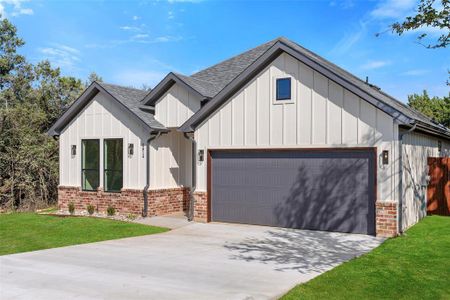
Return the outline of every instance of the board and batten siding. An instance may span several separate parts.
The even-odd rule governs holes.
[[[163,134],[151,143],[150,154],[151,175],[150,176],[150,189],[160,189],[181,187],[186,186],[190,186],[191,182],[191,142],[184,137],[183,133],[173,130],[166,134]]]
[[[145,148],[142,147],[148,138],[148,133],[136,121],[134,116],[119,104],[107,98],[99,92],[70,123],[65,128],[61,133],[59,138],[60,152],[60,185],[81,187],[81,139],[100,139],[100,187],[103,187],[103,139],[110,138],[123,138],[123,187],[131,189],[142,189],[145,185]],[[128,157],[127,148],[129,143],[134,143],[134,156]],[[76,145],[76,156],[71,156],[71,145]]]
[[[427,180],[428,170],[427,157],[450,156],[450,144],[441,139],[442,145],[441,152],[438,151],[438,143],[440,139],[435,137],[415,132],[405,134],[402,141],[403,159],[403,171],[402,175],[403,179],[402,185],[403,193],[403,212],[402,216],[403,220],[403,231],[416,223],[426,215],[427,203]]]
[[[398,126],[390,116],[360,98],[287,54],[282,54],[269,65],[196,129],[195,134],[199,149],[242,148],[294,148],[317,147],[378,147],[378,155],[383,150],[390,150],[390,163],[386,166],[378,165],[378,200],[394,201],[398,198],[398,142]],[[294,102],[290,103],[274,103],[274,93],[275,77],[292,76]],[[198,165],[197,180],[197,191],[206,191],[206,160]]]
[[[180,126],[197,111],[200,109],[201,99],[185,88],[175,83],[155,104],[155,118],[162,124],[168,128],[175,128]]]
[[[81,187],[81,139],[100,139],[100,187],[103,187],[103,140],[109,138],[123,138],[124,158],[123,188],[136,189],[143,189],[146,184],[146,171],[145,167],[146,161],[146,142],[150,134],[136,122],[135,117],[117,103],[108,99],[99,93],[91,101],[66,127],[62,132],[59,139],[60,147],[60,185]],[[151,143],[150,154],[150,189],[176,188],[190,185],[191,177],[191,143],[183,137],[183,133],[172,131],[159,137]],[[128,156],[127,148],[129,143],[134,143],[134,156]],[[71,145],[77,145],[77,154],[71,157]]]

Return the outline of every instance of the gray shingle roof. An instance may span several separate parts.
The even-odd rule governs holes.
[[[241,73],[278,41],[275,39],[231,58],[193,74],[189,77],[214,84],[216,90],[210,92],[209,94],[215,96],[219,92]]]
[[[223,87],[214,83],[206,81],[192,77],[183,75],[182,74],[174,73],[174,74],[202,95],[206,97],[211,98],[215,96]]]
[[[167,129],[154,118],[154,114],[140,108],[141,104],[141,100],[150,92],[148,91],[132,88],[111,84],[100,82],[96,82],[103,88],[116,99],[129,109],[132,112],[152,128],[157,129]]]

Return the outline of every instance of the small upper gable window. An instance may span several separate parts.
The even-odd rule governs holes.
[[[291,90],[291,78],[287,77],[289,78],[280,78],[276,79],[276,100],[290,100],[292,99]]]

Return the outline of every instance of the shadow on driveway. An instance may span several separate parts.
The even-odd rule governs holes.
[[[372,236],[326,232],[302,230],[282,229],[268,229],[263,237],[250,237],[238,242],[227,243],[223,246],[231,252],[231,259],[247,261],[248,262],[258,262],[274,264],[277,271],[291,270],[295,270],[303,274],[307,274],[313,272],[323,272],[343,262],[368,252],[379,245],[384,240]]]

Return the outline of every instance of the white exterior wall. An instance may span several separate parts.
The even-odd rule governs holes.
[[[201,104],[201,99],[183,87],[175,84],[155,103],[155,118],[166,127],[171,128],[179,127],[199,109]]]
[[[152,142],[150,150],[151,166],[150,189],[154,189],[173,188],[185,186],[190,186],[191,182],[191,142],[185,138],[182,133],[173,130],[167,134],[163,134]]]
[[[428,173],[427,158],[429,157],[450,156],[450,143],[441,140],[442,146],[441,153],[438,152],[438,138],[420,133],[413,132],[406,134],[403,138],[403,180],[402,184],[403,194],[403,229],[406,229],[413,225],[426,215],[427,193],[427,177]]]
[[[386,166],[378,165],[378,200],[394,200],[398,199],[398,140],[398,126],[391,117],[325,77],[287,54],[282,54],[256,77],[238,92],[194,131],[198,144],[198,149],[209,149],[232,148],[271,148],[340,147],[378,147],[378,155],[383,150],[390,150],[390,164]],[[292,76],[293,94],[296,100],[292,103],[274,104],[274,79],[278,76]],[[197,191],[206,191],[206,160],[198,164],[197,175]]]
[[[133,189],[142,189],[145,185],[145,150],[142,146],[148,138],[148,133],[145,132],[144,128],[137,124],[133,115],[118,104],[110,100],[99,92],[91,101],[66,127],[60,135],[59,139],[60,149],[59,153],[60,157],[60,185],[81,187],[81,139],[100,139],[100,187],[103,187],[103,139],[108,138],[123,138],[123,164],[123,187]],[[134,143],[134,155],[130,158],[127,153],[127,148],[129,143]],[[76,145],[76,155],[71,157],[71,145]]]

